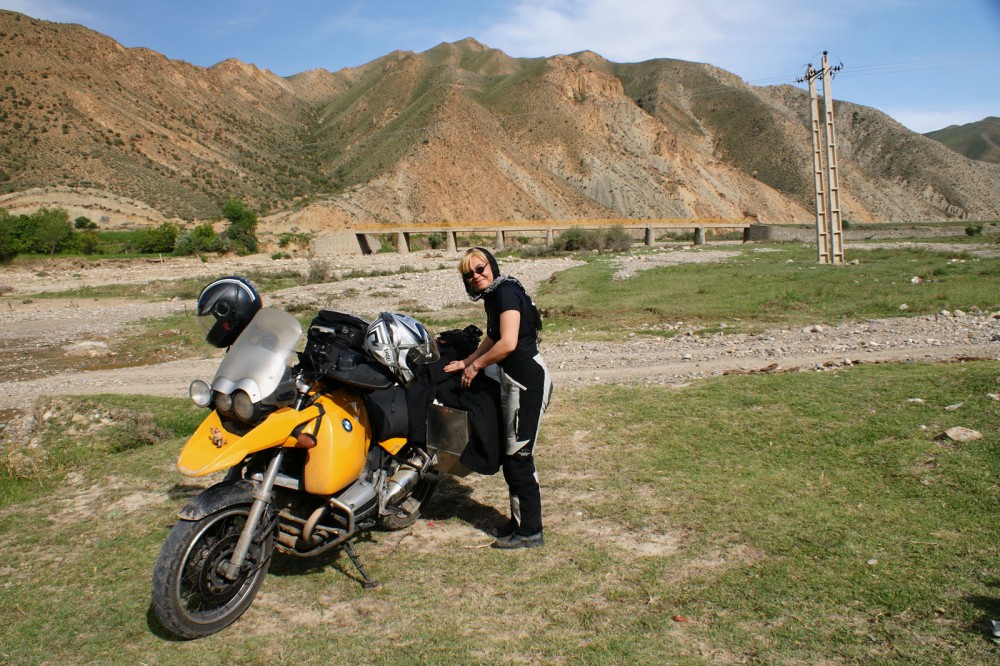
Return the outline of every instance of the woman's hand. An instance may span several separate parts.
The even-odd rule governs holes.
[[[450,363],[444,367],[444,371],[448,373],[462,371],[462,375],[460,380],[462,388],[468,388],[480,370],[472,363],[467,363],[467,360],[458,360]]]
[[[447,373],[451,373],[460,371],[465,369],[466,365],[465,360],[456,360],[451,362],[444,366],[443,370]]]
[[[468,388],[479,371],[474,362],[465,366],[461,379],[461,384],[464,388]]]

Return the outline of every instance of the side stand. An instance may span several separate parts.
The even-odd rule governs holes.
[[[352,542],[348,541],[343,545],[343,549],[360,574],[363,578],[363,588],[370,589],[378,587],[380,582],[369,577],[362,565],[357,555]]]

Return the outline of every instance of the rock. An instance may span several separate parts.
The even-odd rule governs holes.
[[[954,403],[956,404],[949,405],[944,408],[947,411],[956,411],[962,407],[964,403]]]
[[[910,280],[911,284],[912,284],[916,285],[921,283],[921,279],[919,276],[915,276]]]
[[[909,308],[908,304],[904,303],[899,306],[899,310],[902,311],[907,311]]]
[[[924,400],[920,398],[911,398],[907,400],[907,403],[914,404],[925,404]]]
[[[964,443],[975,441],[983,437],[982,433],[965,427],[957,426],[948,429],[935,439],[944,440],[946,439],[957,442]]]

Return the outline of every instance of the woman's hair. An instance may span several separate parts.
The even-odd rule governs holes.
[[[479,259],[489,264],[494,278],[494,279],[500,276],[498,264],[494,256],[487,250],[481,247],[473,247],[466,251],[461,258],[459,265],[459,272],[464,274],[472,270],[472,265],[475,260]]]

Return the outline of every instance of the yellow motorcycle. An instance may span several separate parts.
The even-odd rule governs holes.
[[[214,340],[232,344],[210,383],[197,379],[189,391],[195,403],[213,410],[182,448],[177,465],[181,473],[194,478],[225,471],[225,478],[197,495],[182,510],[157,559],[152,580],[152,607],[163,628],[185,640],[210,635],[232,624],[249,607],[262,584],[274,552],[311,558],[339,547],[355,565],[366,587],[377,586],[358,559],[352,540],[370,528],[402,529],[415,521],[442,473],[466,474],[458,460],[468,440],[468,413],[433,404],[428,410],[426,442],[412,443],[405,385],[419,365],[438,359],[434,340],[414,318],[384,312],[372,325],[344,313],[322,311],[310,327],[306,347],[291,364],[303,333],[298,320],[282,310],[264,308],[256,311],[245,328],[238,321],[227,328],[228,336]],[[239,305],[238,301],[213,305],[217,328]]]

